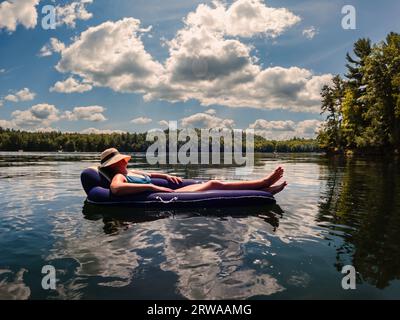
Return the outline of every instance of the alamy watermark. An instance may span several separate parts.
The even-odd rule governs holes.
[[[57,280],[56,275],[56,270],[54,266],[50,265],[44,265],[42,268],[41,273],[45,275],[42,278],[41,285],[44,290],[56,290],[56,284]],[[341,279],[341,285],[342,289],[347,290],[351,289],[352,290],[356,290],[356,279],[357,275],[355,267],[351,265],[346,265],[342,267],[341,273],[346,275]]]
[[[346,5],[342,7],[341,13],[344,15],[341,21],[342,28],[346,30],[355,30],[356,28],[356,10],[354,6],[352,5]]]
[[[53,31],[57,25],[56,13],[57,11],[54,5],[49,4],[42,7],[41,12],[43,16],[41,22],[42,28],[46,30],[52,29]],[[343,29],[348,30],[356,30],[356,10],[355,6],[347,4],[341,8],[341,12],[343,16],[341,21],[341,25]],[[203,77],[207,73],[208,69],[207,63],[200,59],[193,62],[192,66],[193,72],[197,77]]]
[[[341,271],[342,274],[347,274],[342,278],[341,285],[344,290],[348,290],[350,289],[355,290],[356,288],[356,270],[354,266],[350,265],[344,265]]]
[[[160,129],[149,130],[145,139],[154,143],[148,147],[146,154],[146,159],[149,164],[180,164],[184,165],[193,164],[212,164],[214,165],[224,163],[225,165],[230,164],[241,166],[236,169],[236,175],[245,175],[251,173],[254,166],[254,129],[248,129],[244,130],[224,128],[201,129],[185,128],[178,130],[177,125],[177,121],[170,121],[167,132]],[[179,142],[183,143],[178,149]],[[245,140],[245,146],[242,144]]]
[[[44,16],[42,17],[41,24],[43,29],[47,30],[52,29],[52,30],[56,29],[56,9],[54,5],[44,5],[41,11]]]
[[[56,269],[51,265],[44,265],[42,268],[41,273],[44,274],[44,275],[41,282],[42,288],[45,290],[55,290],[56,288],[56,280],[57,282],[56,275]]]

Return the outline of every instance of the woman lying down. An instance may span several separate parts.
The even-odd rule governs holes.
[[[283,176],[284,169],[281,167],[276,168],[270,175],[257,180],[227,182],[229,181],[212,180],[199,184],[194,184],[175,189],[155,185],[151,183],[151,178],[158,178],[165,179],[178,185],[182,183],[182,179],[179,177],[163,173],[148,172],[136,170],[128,170],[127,165],[132,156],[120,154],[116,148],[111,148],[101,152],[101,164],[99,168],[109,176],[111,182],[110,189],[113,194],[119,196],[134,194],[146,191],[161,192],[194,192],[212,190],[260,190],[269,192],[275,194],[283,190],[287,184],[286,181],[276,184]]]

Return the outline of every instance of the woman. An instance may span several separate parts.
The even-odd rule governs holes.
[[[146,191],[159,192],[191,192],[211,190],[248,190],[252,189],[259,190],[263,190],[275,194],[283,190],[287,184],[286,181],[278,185],[274,185],[283,175],[284,171],[282,167],[278,167],[274,172],[267,177],[258,180],[227,182],[216,180],[212,180],[199,184],[195,184],[175,189],[176,190],[151,184],[151,178],[158,178],[165,179],[173,183],[180,184],[183,180],[179,177],[161,173],[147,172],[136,170],[128,170],[127,165],[132,156],[120,154],[116,148],[111,148],[102,152],[101,157],[101,163],[100,167],[102,171],[109,175],[111,182],[110,189],[113,194],[119,196],[138,193]]]

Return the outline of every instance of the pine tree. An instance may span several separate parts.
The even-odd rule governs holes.
[[[318,139],[322,145],[322,147],[330,151],[336,152],[336,151],[340,150],[342,145],[341,128],[342,117],[341,116],[341,106],[343,97],[344,83],[338,74],[332,80],[332,85],[325,85],[322,89],[321,93],[322,99],[322,110],[321,114],[327,113],[326,121]]]
[[[342,80],[339,76],[334,77],[332,85],[323,87],[321,94],[322,98],[322,113],[328,113],[325,124],[318,136],[319,145],[328,151],[345,150],[371,151],[384,153],[400,151],[400,34],[391,32],[384,41],[371,47],[370,39],[360,39],[354,45],[353,54],[346,54],[347,65],[346,80]]]

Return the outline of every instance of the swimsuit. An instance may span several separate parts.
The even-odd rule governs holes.
[[[126,178],[128,183],[148,184],[152,183],[151,182],[151,180],[149,176],[145,175],[127,175]]]

